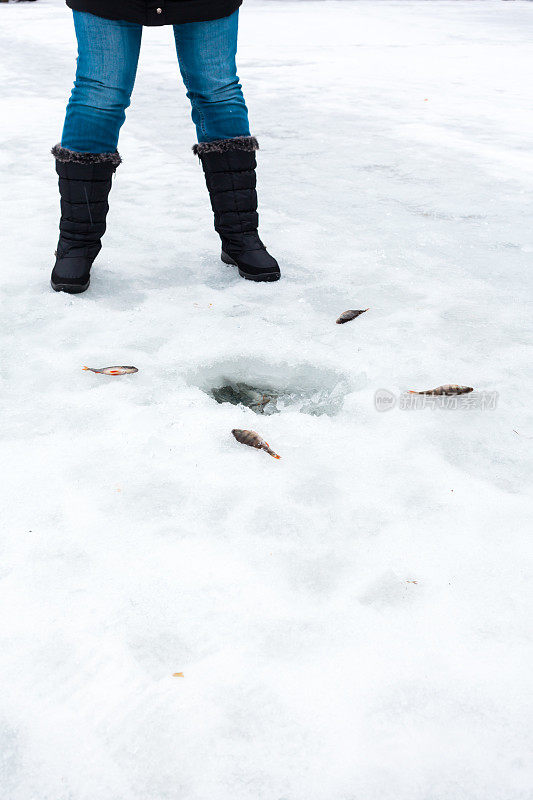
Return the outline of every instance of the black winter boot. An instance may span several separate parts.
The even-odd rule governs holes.
[[[90,269],[101,248],[101,239],[106,229],[106,216],[109,209],[108,197],[112,182],[112,176],[121,161],[119,152],[98,154],[88,153],[79,153],[56,145],[52,150],[56,163],[61,201],[60,236],[56,252],[56,262],[51,275],[51,286],[56,291],[62,291],[73,294],[84,292],[90,285]]]
[[[238,137],[236,138],[196,144],[192,151],[199,156],[205,175],[215,219],[215,228],[222,240],[222,262],[238,267],[241,277],[255,281],[277,281],[280,277],[280,270],[277,262],[267,251],[258,234],[258,224],[256,182],[256,159],[255,152],[259,146],[255,137]]]

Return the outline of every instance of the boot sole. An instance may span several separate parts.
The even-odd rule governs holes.
[[[229,255],[222,251],[221,258],[222,262],[228,265],[235,266],[238,268],[239,274],[242,278],[257,282],[272,282],[280,279],[280,275],[278,272],[264,273],[260,275],[253,275],[245,272]]]
[[[90,280],[88,280],[86,284],[82,285],[74,285],[66,283],[57,283],[51,280],[50,282],[53,290],[57,292],[63,292],[71,294],[77,294],[85,292],[88,288],[90,284]]]

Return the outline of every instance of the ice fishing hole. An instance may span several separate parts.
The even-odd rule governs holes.
[[[189,380],[220,404],[226,403],[249,408],[259,415],[270,415],[287,411],[294,411],[315,416],[324,415],[333,416],[341,410],[345,396],[352,388],[345,375],[336,371],[307,364],[291,365],[261,363],[255,364],[229,361],[225,363],[207,367],[190,375]]]

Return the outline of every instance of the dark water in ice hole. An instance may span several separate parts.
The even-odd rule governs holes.
[[[304,390],[286,388],[278,391],[265,387],[256,387],[240,382],[214,387],[208,393],[219,403],[229,403],[233,405],[242,405],[261,415],[270,415],[289,410],[317,416],[322,414],[333,415],[339,411],[342,405],[344,394],[340,383],[331,390],[324,389]]]

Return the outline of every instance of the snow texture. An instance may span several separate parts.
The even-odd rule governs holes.
[[[112,188],[108,231],[89,292],[77,298],[51,292],[48,282],[56,242],[59,204],[50,148],[58,141],[74,68],[75,46],[70,15],[62,0],[0,5],[2,126],[1,289],[2,478],[0,776],[2,800],[531,800],[531,507],[528,494],[533,430],[527,350],[531,330],[527,302],[533,250],[531,116],[533,6],[525,2],[410,2],[247,0],[243,7],[239,68],[258,139],[261,234],[283,267],[283,281],[266,285],[245,282],[221,262],[201,167],[190,151],[195,137],[168,29],[146,29],[136,89],[119,147],[123,161]],[[375,411],[374,391],[426,389],[453,382],[500,394],[497,407]],[[213,399],[212,388],[236,385],[336,400],[326,413],[302,413],[289,403],[270,416]],[[283,456],[280,462],[235,442],[231,428],[254,428]],[[132,363],[140,372],[111,379],[82,369]],[[334,321],[346,308],[370,311],[342,327]]]

